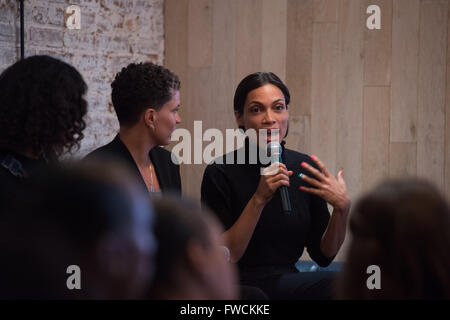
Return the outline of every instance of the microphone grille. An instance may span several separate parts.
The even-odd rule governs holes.
[[[271,141],[267,144],[267,148],[269,156],[274,155],[281,155],[282,151],[282,148],[279,142],[275,141]]]

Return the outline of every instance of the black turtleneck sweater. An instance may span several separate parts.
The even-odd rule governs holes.
[[[319,197],[300,191],[299,187],[307,184],[298,177],[299,173],[310,174],[300,166],[303,161],[317,167],[309,156],[287,149],[283,146],[282,159],[288,170],[295,172],[290,178],[289,194],[292,207],[292,213],[288,215],[282,213],[281,200],[279,192],[265,205],[248,246],[238,264],[243,280],[248,276],[267,276],[296,271],[294,266],[306,247],[311,258],[321,266],[326,266],[334,259],[324,256],[320,250],[320,241],[329,221],[330,217],[326,202]],[[223,164],[217,164],[217,158],[212,164],[208,165],[204,173],[201,189],[201,199],[219,218],[226,230],[232,227],[257,189],[260,177],[261,164],[248,164],[248,142],[246,142],[246,164],[226,164],[227,154],[220,158]],[[237,150],[232,153],[232,157],[236,160]]]

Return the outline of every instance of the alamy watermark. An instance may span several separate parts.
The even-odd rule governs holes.
[[[67,278],[66,283],[67,289],[71,290],[78,289],[76,290],[81,290],[81,270],[79,266],[77,265],[71,265],[67,267],[66,272],[66,273],[71,275]]]
[[[366,282],[366,285],[369,290],[373,290],[375,289],[380,290],[381,288],[381,271],[379,266],[377,265],[371,265],[367,267],[366,272],[367,274],[371,274],[368,278]]]
[[[259,163],[266,165],[275,162],[273,156],[267,148],[268,135],[271,141],[279,141],[279,130],[271,130],[269,135],[267,129],[261,129],[257,131],[254,129],[249,129],[244,132],[240,129],[225,129],[225,136],[221,130],[215,128],[211,128],[203,132],[202,127],[202,121],[194,121],[194,132],[193,137],[188,129],[178,128],[173,132],[171,141],[180,141],[172,148],[172,162],[182,164],[208,164],[214,162],[218,164],[254,164]],[[248,150],[244,142],[247,137],[249,139]],[[203,142],[210,142],[204,149]],[[233,151],[237,149],[237,153],[236,160]],[[259,138],[259,147],[258,144],[258,136]]]

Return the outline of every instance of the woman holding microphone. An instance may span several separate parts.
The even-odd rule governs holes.
[[[336,178],[330,174],[322,162],[316,157],[290,150],[284,147],[284,142],[288,129],[290,95],[287,87],[274,73],[258,72],[245,77],[237,87],[234,98],[234,112],[238,126],[245,130],[253,129],[257,131],[256,140],[245,139],[245,164],[227,163],[227,159],[236,158],[242,150],[238,150],[209,165],[204,172],[201,191],[202,201],[212,209],[224,225],[226,231],[222,235],[224,243],[230,250],[232,262],[238,263],[242,284],[261,288],[272,299],[326,299],[331,297],[332,272],[299,273],[295,266],[305,247],[313,260],[321,266],[326,266],[333,260],[345,238],[346,224],[350,206],[350,202],[341,170]],[[262,163],[250,164],[252,144],[256,144],[256,148],[263,148],[271,141],[279,142],[281,146],[281,156],[282,162],[273,174],[261,175]],[[283,186],[287,187],[292,210],[290,214],[283,214],[280,193],[275,191]],[[327,207],[327,201],[334,209],[331,218]],[[267,136],[260,133],[261,128],[267,130]]]

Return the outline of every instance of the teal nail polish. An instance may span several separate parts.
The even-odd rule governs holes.
[[[302,178],[303,174],[301,173],[297,176],[300,178]]]

